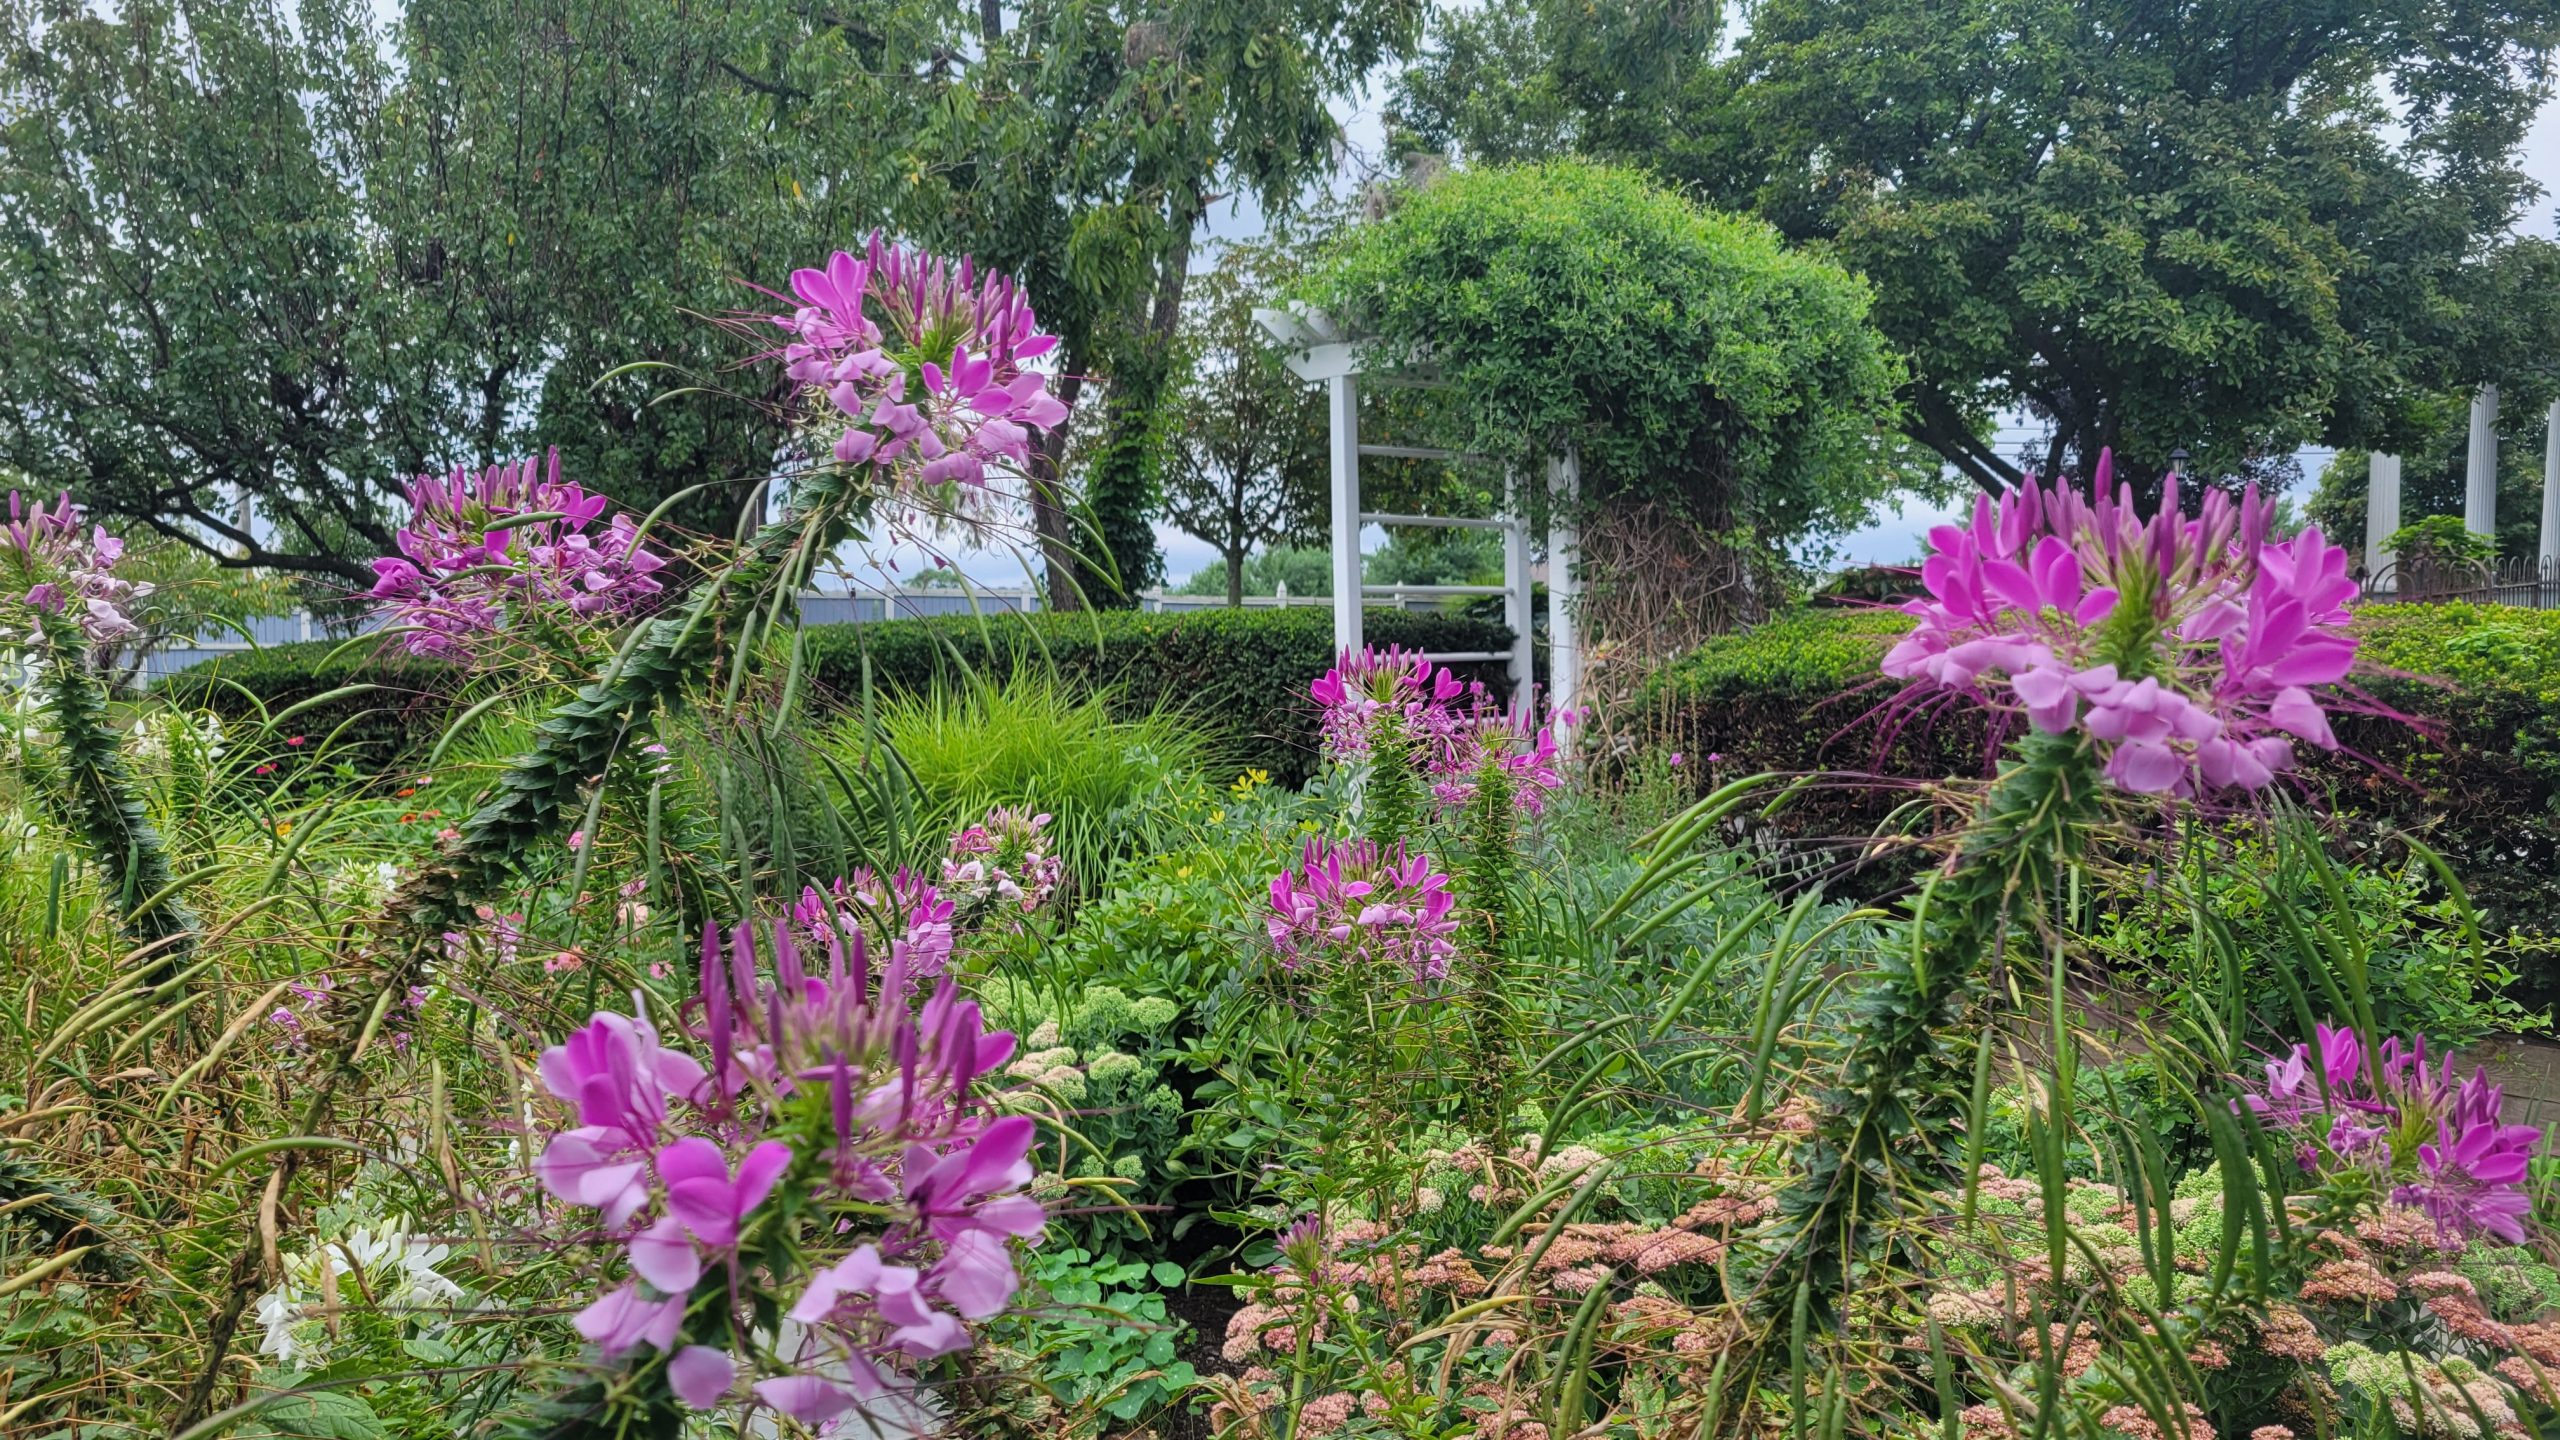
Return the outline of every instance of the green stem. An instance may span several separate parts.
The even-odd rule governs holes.
[[[35,679],[58,733],[59,783],[51,788],[67,828],[78,836],[102,879],[107,901],[121,915],[126,938],[149,953],[141,983],[154,986],[183,967],[193,949],[199,922],[175,892],[165,842],[152,822],[124,764],[119,736],[108,722],[108,700],[100,678],[89,668],[80,632],[59,617],[44,618]]]
[[[2082,737],[2031,732],[1985,798],[1952,866],[1924,896],[1913,944],[1896,947],[1851,1005],[1850,1034],[1837,1085],[1825,1091],[1815,1131],[1799,1151],[1799,1177],[1778,1199],[1785,1244],[1762,1281],[1757,1301],[1764,1314],[1789,1314],[1805,1291],[1815,1319],[1828,1324],[1851,1281],[1851,1265],[1883,1253],[1888,1225],[1918,1196],[1945,1184],[1957,1171],[1957,1142],[1970,1085],[1962,1054],[1940,1038],[1981,995],[1981,973],[2021,920],[2029,924],[2062,868],[2079,853],[2086,828],[2098,812],[2100,780],[2095,755]]]
[[[724,641],[738,642],[776,590],[793,588],[844,539],[863,497],[852,482],[869,471],[826,469],[795,477],[795,505],[789,518],[760,532],[731,566],[705,580],[677,613],[651,621],[631,645],[536,726],[534,747],[513,759],[498,779],[494,794],[461,827],[460,839],[442,863],[422,871],[395,902],[400,912],[429,932],[467,918],[472,903],[504,888],[520,857],[546,846],[565,809],[605,773],[631,733],[649,723],[662,706],[672,707],[710,675]]]

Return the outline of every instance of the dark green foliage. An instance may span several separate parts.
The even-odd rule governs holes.
[[[0,1224],[24,1225],[38,1234],[44,1252],[87,1246],[97,1246],[77,1264],[83,1272],[121,1277],[132,1269],[119,1234],[120,1215],[107,1200],[16,1156],[0,1151],[0,1206],[12,1207]]]
[[[156,681],[152,691],[174,707],[210,709],[228,721],[251,720],[355,684],[377,688],[334,699],[300,713],[293,724],[303,733],[332,738],[331,753],[370,773],[386,773],[403,760],[423,757],[453,717],[456,700],[468,678],[466,670],[442,661],[407,655],[394,642],[361,640],[293,642],[225,656]]]
[[[2518,381],[2549,352],[2551,243],[2514,232],[2537,190],[2519,163],[2560,17],[2548,0],[2453,7],[2425,0],[2260,0],[2164,6],[2113,0],[2008,0],[1952,7],[1937,0],[1764,0],[1728,29],[1718,7],[1681,0],[1536,0],[1444,11],[1425,59],[1400,82],[1397,113],[1412,142],[1491,162],[1576,154],[1640,167],[1689,194],[1764,216],[1795,242],[1816,242],[1876,287],[1875,322],[1912,362],[1905,430],[1985,485],[2015,476],[2017,454],[1986,435],[1998,416],[2029,413],[2052,437],[2031,462],[2044,471],[2116,447],[2119,475],[2157,476],[2182,444],[2208,475],[2239,473],[2309,441],[2406,449],[2440,427],[2478,379]]]
[[[860,702],[866,655],[878,695],[924,694],[936,681],[1001,680],[1019,670],[1053,668],[1067,683],[1106,692],[1124,719],[1164,706],[1192,716],[1243,764],[1265,769],[1286,785],[1301,782],[1314,767],[1314,712],[1300,682],[1318,677],[1333,661],[1330,612],[1314,606],[1281,610],[969,616],[812,628],[804,639],[804,693],[824,709],[847,708]],[[452,717],[459,670],[358,645],[343,649],[332,641],[270,647],[168,678],[155,688],[174,703],[203,706],[229,718],[257,714],[250,696],[274,710],[348,684],[370,682],[387,688],[317,707],[295,723],[318,736],[351,721],[339,739],[379,770],[422,757]],[[1502,651],[1511,637],[1498,622],[1373,609],[1363,622],[1370,643],[1460,652]],[[1489,662],[1452,668],[1507,695],[1503,666]]]
[[[2355,681],[2378,708],[2417,718],[2418,727],[2386,713],[2333,716],[2343,750],[2331,755],[2302,748],[2300,778],[2313,800],[2406,829],[2443,854],[2498,928],[2560,926],[2560,639],[2560,613],[2466,604],[2365,606],[2353,621],[2364,663],[2379,673]],[[1722,753],[1725,776],[1755,770],[1845,770],[1909,780],[1984,776],[1992,756],[1989,711],[1959,704],[1886,723],[1867,716],[1895,690],[1874,667],[1908,618],[1889,610],[1792,611],[1748,632],[1708,643],[1654,677],[1640,703],[1660,742],[1696,758]],[[1911,797],[1905,790],[1870,786],[1827,788],[1802,795],[1777,821],[1799,836],[1863,834]],[[2369,825],[2346,836],[2365,847],[2384,843]]]
[[[183,967],[192,950],[197,920],[175,888],[165,843],[150,818],[123,760],[120,734],[108,724],[107,698],[100,679],[88,667],[81,635],[62,617],[47,617],[35,664],[35,684],[51,722],[58,745],[47,766],[45,792],[59,809],[66,828],[80,837],[103,882],[102,893],[122,917],[124,936],[136,946],[150,948],[139,983],[155,986]]]
[[[1758,1295],[1763,1309],[1784,1316],[1807,1294],[1813,1317],[1832,1317],[1854,1283],[1856,1262],[1880,1253],[1879,1227],[1912,1208],[1916,1195],[1945,1185],[1955,1172],[1955,1141],[1967,1091],[1966,1060],[1942,1035],[1982,996],[1981,977],[1997,963],[2037,961],[2043,944],[2031,922],[2062,871],[2083,849],[2083,829],[2096,813],[2101,781],[2086,738],[2030,731],[1967,834],[1954,868],[1918,901],[1920,933],[1909,943],[1888,943],[1876,973],[1849,1003],[1847,1046],[1836,1085],[1821,1092],[1816,1132],[1798,1151],[1799,1175],[1778,1199],[1785,1245]]]
[[[1188,714],[1229,748],[1239,763],[1266,769],[1281,783],[1296,784],[1314,769],[1314,709],[1303,687],[1334,663],[1330,611],[1315,607],[1266,610],[963,617],[830,627],[808,632],[803,656],[810,692],[819,703],[849,704],[859,700],[866,656],[877,688],[884,693],[916,693],[972,673],[994,682],[1026,667],[1051,668],[1069,685],[1108,692],[1133,717],[1164,707]],[[1509,646],[1509,632],[1498,624],[1427,614],[1371,609],[1363,622],[1369,643],[1446,652],[1493,651]],[[1507,693],[1500,663],[1453,667],[1465,678],[1484,680],[1499,696]]]
[[[1162,474],[1174,418],[1165,407],[1172,368],[1171,341],[1131,344],[1119,361],[1106,399],[1103,440],[1089,463],[1085,489],[1086,534],[1083,548],[1090,552],[1080,580],[1087,605],[1097,609],[1132,609],[1139,592],[1160,582],[1162,566],[1148,515],[1160,507],[1163,496]]]

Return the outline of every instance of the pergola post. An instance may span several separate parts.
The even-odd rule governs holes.
[[[2539,544],[2539,562],[2542,573],[2548,578],[2560,565],[2560,401],[2554,401],[2547,412],[2546,453]]]
[[[1506,512],[1502,529],[1505,622],[1514,635],[1507,666],[1513,714],[1525,716],[1536,714],[1529,538],[1525,487],[1516,468],[1506,472]]]
[[[2379,577],[2394,558],[2388,547],[2388,538],[2400,528],[2400,508],[2402,469],[2401,457],[2374,452],[2369,457],[2369,481],[2365,549],[2365,567],[2368,577]]]
[[[2495,429],[2499,398],[2496,385],[2482,385],[2471,403],[2469,438],[2466,462],[2465,528],[2478,535],[2494,536],[2496,529],[2497,462]]]
[[[1551,711],[1561,712],[1573,705],[1578,695],[1581,663],[1577,613],[1580,601],[1578,509],[1580,486],[1578,454],[1569,450],[1549,461],[1548,591],[1549,669],[1549,698]],[[1574,728],[1567,726],[1559,736],[1559,745],[1568,745]]]
[[[1359,424],[1357,378],[1353,373],[1339,373],[1328,378],[1330,413],[1332,588],[1335,644],[1338,655],[1356,651],[1363,647],[1363,582],[1360,532],[1362,507],[1359,472]]]

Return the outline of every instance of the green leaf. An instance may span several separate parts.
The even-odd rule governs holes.
[[[255,1423],[280,1440],[386,1440],[388,1431],[370,1406],[358,1397],[335,1391],[288,1395],[256,1411]],[[256,1430],[243,1428],[242,1435],[256,1434]]]
[[[1187,1277],[1187,1272],[1180,1266],[1167,1261],[1157,1261],[1150,1268],[1150,1273],[1156,1284],[1161,1287],[1170,1288],[1181,1285]]]

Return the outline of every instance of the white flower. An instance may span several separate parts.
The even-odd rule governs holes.
[[[301,1361],[313,1353],[317,1327],[306,1313],[306,1304],[288,1283],[266,1293],[256,1301],[255,1313],[266,1332],[258,1350],[288,1368],[299,1368]]]

